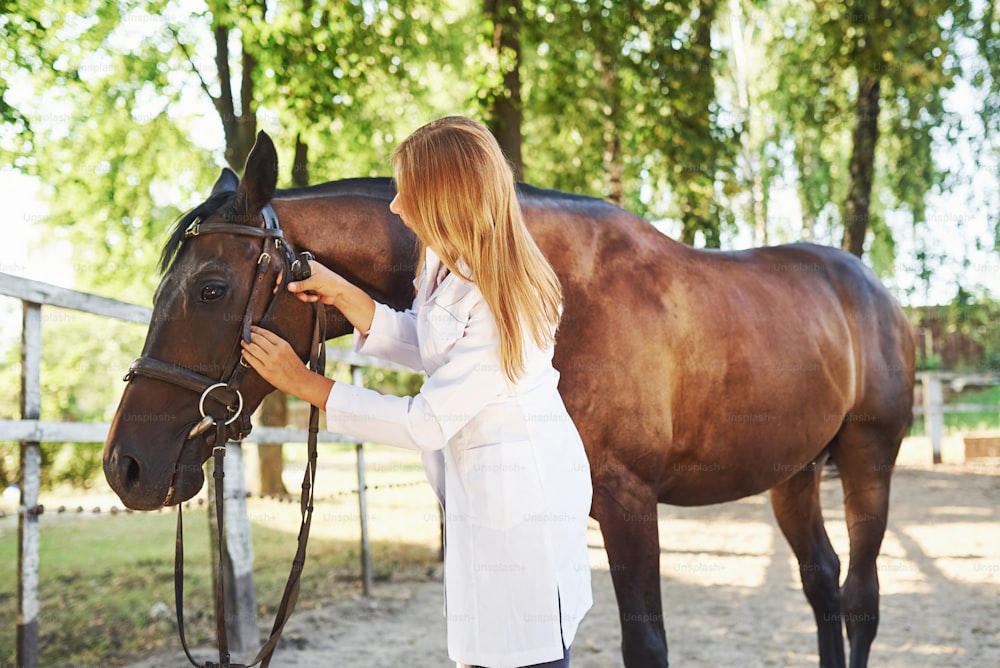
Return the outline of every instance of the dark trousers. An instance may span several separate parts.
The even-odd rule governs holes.
[[[565,648],[563,658],[554,661],[522,667],[525,668],[569,668],[570,664],[570,648]],[[475,666],[472,668],[485,668],[481,666]]]

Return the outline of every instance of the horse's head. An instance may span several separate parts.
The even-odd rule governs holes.
[[[249,156],[242,182],[231,170],[223,170],[208,199],[181,219],[163,253],[163,277],[155,295],[152,318],[141,357],[134,363],[107,439],[103,465],[107,480],[128,508],[151,509],[186,501],[199,491],[204,481],[202,468],[220,434],[203,415],[219,423],[229,422],[225,436],[237,439],[249,430],[249,414],[273,388],[241,363],[240,342],[250,324],[266,320],[266,326],[287,339],[304,358],[309,348],[309,328],[289,326],[306,307],[288,294],[284,287],[293,255],[282,238],[270,206],[277,179],[277,156],[272,141],[262,132]]]

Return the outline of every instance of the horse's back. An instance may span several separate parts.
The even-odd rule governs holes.
[[[844,251],[809,243],[735,251],[698,250],[670,239],[640,218],[603,201],[531,191],[523,201],[532,231],[563,281],[566,305],[556,356],[566,402],[585,436],[595,469],[641,471],[647,483],[659,488],[661,501],[686,505],[724,501],[766,490],[818,456],[839,430],[842,420],[872,396],[872,387],[889,382],[894,389],[890,402],[884,391],[878,399],[893,416],[905,410],[899,398],[913,389],[905,369],[909,345],[906,319],[886,289],[858,259]],[[767,463],[777,460],[786,463],[782,471]],[[879,321],[888,325],[889,332],[878,332]]]
[[[901,306],[871,269],[857,257],[841,249],[810,244],[796,244],[777,248],[797,257],[813,257],[811,263],[823,267],[826,281],[835,292],[842,309],[842,317],[850,329],[853,351],[859,371],[858,386],[859,395],[877,393],[882,404],[905,404],[908,408],[912,403],[912,391],[914,379],[914,345],[912,328]],[[898,395],[890,401],[889,393]]]

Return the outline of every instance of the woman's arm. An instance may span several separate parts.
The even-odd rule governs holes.
[[[400,364],[418,371],[424,371],[423,361],[420,354],[416,330],[416,313],[411,309],[404,311],[396,311],[384,304],[378,303],[372,321],[371,330],[367,333],[356,332],[354,339],[354,348],[358,352]]]
[[[400,312],[382,304],[378,304],[364,291],[316,261],[310,261],[312,275],[308,279],[289,283],[288,289],[304,302],[320,302],[337,307],[357,330],[355,349],[359,352],[395,362],[418,371],[424,371],[417,343],[415,314],[410,310]]]
[[[385,395],[373,390],[344,383],[337,383],[331,388],[326,406],[327,429],[364,440],[384,443],[414,450],[431,451],[444,447],[449,440],[479,414],[483,408],[510,391],[499,356],[497,332],[492,315],[485,301],[480,301],[472,310],[462,335],[447,354],[447,361],[430,374],[418,393],[412,397]]]

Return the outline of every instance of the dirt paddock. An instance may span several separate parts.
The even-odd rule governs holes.
[[[878,564],[881,587],[881,622],[870,665],[886,667],[1000,666],[1000,460],[969,460],[946,451],[945,464],[931,466],[927,444],[913,440],[906,444],[894,477],[890,523]],[[728,504],[697,508],[660,507],[662,594],[672,666],[817,666],[814,620],[800,588],[796,563],[773,518],[766,493]],[[354,597],[293,615],[272,665],[276,668],[448,666],[439,572],[429,577],[377,583],[372,598]],[[582,624],[573,647],[573,665],[578,668],[608,668],[621,665],[619,624],[609,571],[598,527],[593,523],[590,538],[595,603]],[[821,485],[828,532],[847,572],[847,539],[839,480],[831,479]],[[183,655],[176,652],[135,663],[132,668],[184,665]],[[402,525],[429,524],[426,504],[416,519]],[[414,509],[408,500],[397,500],[401,508]]]

